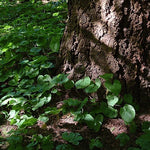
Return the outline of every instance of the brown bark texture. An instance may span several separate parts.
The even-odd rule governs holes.
[[[70,73],[69,77],[76,80],[81,78],[84,76],[89,76],[93,79],[97,78],[100,75],[106,73],[113,73],[116,77],[120,79],[123,85],[124,92],[131,93],[136,99],[145,100],[149,100],[150,96],[150,28],[150,0],[69,0],[68,5],[69,12],[68,13],[68,20],[62,41],[60,50],[61,66],[62,70],[67,73]]]

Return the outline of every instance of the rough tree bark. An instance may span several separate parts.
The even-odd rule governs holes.
[[[123,85],[125,92],[131,93],[136,99],[149,100],[150,76],[150,50],[150,4],[149,0],[69,0],[68,5],[69,13],[68,22],[64,34],[61,45],[60,54],[62,61],[62,70],[67,73],[71,73],[69,77],[74,79],[78,79],[84,76],[89,76],[94,79],[100,75],[106,73],[113,73],[116,77],[120,79]]]

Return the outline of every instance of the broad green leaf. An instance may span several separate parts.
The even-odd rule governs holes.
[[[150,131],[145,132],[143,135],[142,135],[136,140],[136,144],[140,146],[141,148],[141,150],[149,150],[150,146]]]
[[[96,79],[95,82],[95,83],[98,87],[99,89],[101,85],[101,83],[100,79]]]
[[[41,51],[42,49],[39,47],[34,47],[30,49],[30,52],[37,53]]]
[[[98,148],[102,148],[103,146],[102,142],[98,139],[91,139],[89,146],[90,150],[93,150],[96,146]]]
[[[70,98],[66,100],[64,100],[64,104],[68,105],[69,106],[76,106],[80,104],[81,102],[79,100]]]
[[[69,133],[65,132],[62,134],[62,138],[67,141],[73,144],[74,145],[79,145],[79,141],[81,141],[83,139],[81,135],[78,133],[71,133],[73,132]]]
[[[87,114],[84,116],[84,120],[88,122],[92,122],[91,121],[93,122],[94,120],[93,116],[91,114]]]
[[[79,112],[88,101],[88,98],[85,98],[84,100],[79,103],[81,103],[79,107],[78,106],[78,110]]]
[[[108,105],[113,107],[119,100],[120,99],[116,96],[112,95],[107,95],[106,97]]]
[[[51,78],[48,74],[43,75],[45,76],[41,75],[39,75],[37,79],[38,84],[44,84],[44,82],[49,82],[50,83],[52,79]]]
[[[143,132],[150,131],[150,121],[146,121],[142,123],[142,130]]]
[[[53,63],[49,62],[47,62],[43,64],[42,63],[41,68],[47,69],[48,68],[53,68],[54,67]]]
[[[53,36],[50,43],[50,49],[54,52],[58,52],[58,51],[60,47],[60,37],[58,36]]]
[[[64,84],[65,89],[70,89],[74,87],[74,82],[75,81],[69,80],[65,83]]]
[[[97,91],[100,87],[101,86],[101,82],[100,79],[96,79],[95,82],[95,83],[92,81],[89,86],[85,88],[85,92],[88,93],[92,93],[97,92]]]
[[[9,119],[13,118],[19,113],[14,110],[11,110],[9,113]]]
[[[60,144],[62,145],[57,145],[56,148],[56,150],[74,150],[73,147],[72,147],[68,144]]]
[[[49,107],[44,110],[45,113],[43,114],[47,114],[45,115],[50,114],[56,115],[59,114],[62,110],[63,109],[59,109],[55,107]]]
[[[98,86],[93,83],[94,84],[90,84],[87,88],[86,86],[85,91],[87,93],[93,93],[97,91],[98,90]]]
[[[127,104],[122,108],[120,110],[120,114],[123,120],[127,123],[128,123],[132,122],[135,117],[135,110],[133,106],[131,105]]]
[[[29,78],[33,78],[37,76],[38,76],[39,72],[38,68],[34,69],[35,68],[31,68],[27,66],[26,66],[24,71],[25,75],[29,77]]]
[[[5,82],[9,77],[9,75],[2,75],[4,76],[0,76],[0,82]]]
[[[76,82],[75,85],[77,89],[81,89],[86,88],[89,84],[90,86],[90,83],[91,81],[89,77],[85,77],[84,79],[81,79]]]
[[[94,124],[94,128],[93,128],[95,132],[98,132],[99,131],[101,126],[103,122],[103,117],[104,119],[103,115],[99,114],[95,117]]]
[[[112,108],[114,107],[109,106],[104,102],[102,102],[100,106],[100,112],[104,114],[106,116],[110,118],[116,118],[118,114],[118,113],[117,109]]]
[[[38,119],[38,120],[43,122],[45,123],[50,119],[48,117],[41,115],[40,115]]]
[[[64,83],[68,82],[69,79],[66,77],[69,75],[63,74],[59,74],[53,78],[51,82],[51,84],[57,85],[58,84],[66,84]]]
[[[52,14],[54,15],[52,16],[57,17],[59,14],[59,12],[56,12]]]
[[[33,106],[32,110],[34,111],[40,107],[42,107],[44,105],[44,101],[40,101],[34,106]]]
[[[21,117],[25,119],[23,119],[18,123],[16,123],[17,126],[21,128],[23,128],[34,125],[37,121],[37,119],[31,116],[32,117],[29,117],[25,115],[25,117],[23,116]]]
[[[119,94],[121,90],[121,84],[119,80],[114,80],[113,85],[110,81],[106,81],[104,84],[104,85],[108,90],[109,91],[116,95],[120,95]]]
[[[107,82],[107,80],[111,80],[113,78],[113,74],[105,73],[107,74],[101,75],[100,76],[100,77],[106,80]]]
[[[124,146],[126,143],[127,145],[127,143],[130,139],[128,135],[126,133],[122,133],[120,134],[115,138],[120,140],[120,146]]]

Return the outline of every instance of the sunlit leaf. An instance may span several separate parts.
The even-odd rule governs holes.
[[[119,100],[120,99],[116,96],[112,95],[107,95],[106,97],[108,105],[113,107]]]
[[[119,94],[121,90],[121,84],[119,80],[114,80],[113,85],[110,81],[106,81],[104,84],[105,87],[111,92],[116,95],[120,95]]]
[[[106,80],[109,80],[113,78],[113,74],[105,73],[107,74],[101,75],[100,76],[100,77]]]
[[[75,85],[77,89],[81,89],[85,88],[89,85],[91,81],[89,77],[85,77],[84,79],[81,79],[76,82]]]
[[[133,106],[131,105],[127,104],[122,108],[120,110],[120,114],[123,120],[127,123],[128,123],[132,122],[135,117],[135,110]]]

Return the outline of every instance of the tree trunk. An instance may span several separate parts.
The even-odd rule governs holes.
[[[70,73],[69,77],[75,79],[75,80],[83,77],[84,76],[89,76],[93,79],[97,78],[100,75],[106,73],[113,73],[116,77],[120,79],[123,85],[124,92],[131,93],[136,99],[147,100],[148,102],[150,95],[149,96],[150,81],[149,83],[150,75],[150,51],[150,37],[149,33],[150,29],[150,4],[149,0],[69,0],[68,5],[69,13],[68,22],[64,34],[61,45],[60,53],[60,57],[62,60],[61,65],[63,72]]]

